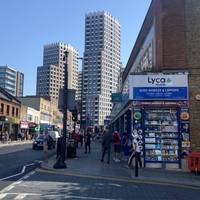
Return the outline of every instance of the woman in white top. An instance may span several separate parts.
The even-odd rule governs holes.
[[[139,144],[138,145],[139,139],[140,138],[134,138],[136,139],[132,139],[132,153],[130,157],[129,156],[128,165],[130,167],[132,167],[132,162],[134,158],[138,158],[137,159],[139,163],[141,169],[142,167],[141,154],[141,150]]]

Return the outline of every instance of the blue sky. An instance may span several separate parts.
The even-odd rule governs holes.
[[[118,18],[121,24],[121,57],[123,65],[125,66],[127,62],[136,39],[151,1],[152,0],[0,0],[0,65],[8,65],[25,74],[24,91],[24,95],[34,95],[36,90],[36,74],[37,66],[42,66],[43,49],[43,45],[46,44],[58,41],[68,43],[72,45],[79,50],[80,56],[83,56],[84,46],[84,27],[85,13],[93,11],[99,11],[106,10],[112,15]]]

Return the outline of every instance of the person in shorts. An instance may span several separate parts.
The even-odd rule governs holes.
[[[120,161],[119,157],[121,150],[121,141],[119,133],[116,131],[113,133],[112,141],[113,139],[114,151],[114,156],[113,160],[116,162],[119,162]]]

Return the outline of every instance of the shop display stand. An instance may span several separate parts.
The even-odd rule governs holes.
[[[180,168],[181,166],[180,164],[181,146],[179,130],[179,121],[180,121],[178,117],[179,116],[178,111],[176,108],[172,109],[173,108],[147,108],[145,109],[144,110],[144,119],[143,123],[144,133],[144,160],[145,164],[148,163],[162,163],[163,165],[166,163],[178,163]]]

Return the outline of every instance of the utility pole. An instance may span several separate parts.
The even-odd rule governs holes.
[[[84,128],[83,127],[82,112],[82,105],[83,91],[83,66],[84,62],[83,64],[84,61],[84,57],[80,57],[77,59],[82,61],[82,67],[81,71],[82,75],[81,88],[81,100],[80,105],[81,103],[80,108],[80,129]]]
[[[61,143],[61,156],[59,156],[56,162],[53,167],[59,169],[68,167],[67,166],[65,162],[66,150],[66,145],[67,127],[67,112],[68,104],[67,100],[68,94],[68,51],[65,51],[64,54],[63,61],[65,61],[64,68],[65,73],[64,78],[64,83],[63,92],[64,90],[63,107],[62,109],[63,113],[63,135]]]

